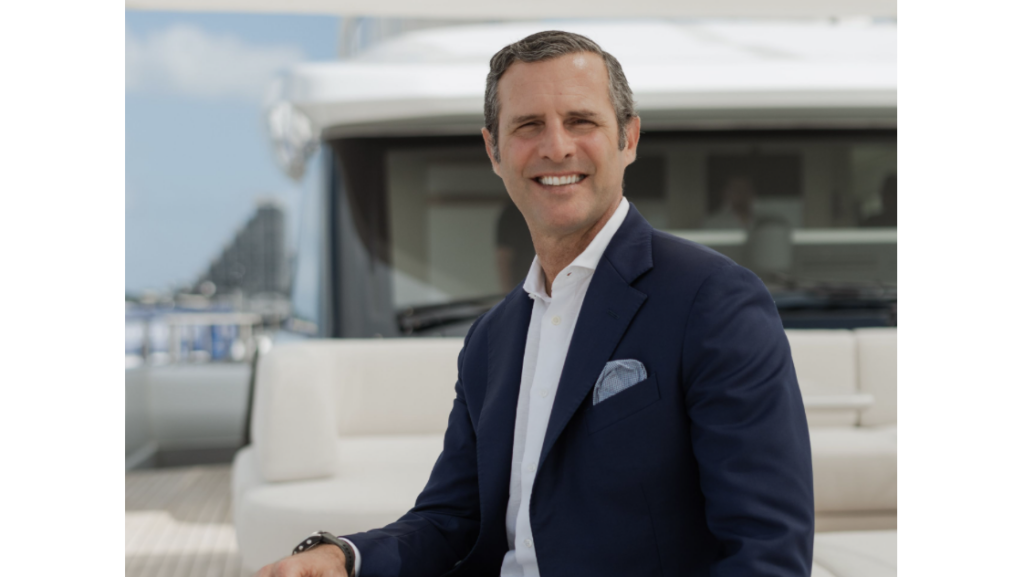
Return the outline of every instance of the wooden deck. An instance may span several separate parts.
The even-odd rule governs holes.
[[[125,577],[239,577],[243,575],[232,520],[230,497],[230,465],[209,465],[178,468],[145,470],[127,472],[125,480]]]

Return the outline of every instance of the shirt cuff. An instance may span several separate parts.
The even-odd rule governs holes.
[[[355,557],[354,562],[353,575],[348,577],[356,577],[359,575],[361,564],[361,556],[359,550],[355,544],[349,540],[339,536],[339,540],[343,541],[349,545],[352,549]]]

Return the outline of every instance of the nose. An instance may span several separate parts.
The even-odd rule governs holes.
[[[575,142],[571,134],[569,134],[561,123],[549,123],[544,132],[538,151],[542,158],[556,162],[560,162],[575,155]]]

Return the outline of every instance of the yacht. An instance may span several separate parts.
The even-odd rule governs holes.
[[[631,20],[618,22],[569,20],[472,24],[417,30],[391,37],[341,61],[295,65],[275,83],[267,110],[270,137],[283,169],[293,176],[320,179],[315,195],[307,199],[292,285],[291,318],[259,347],[248,330],[248,349],[219,363],[138,363],[126,369],[126,470],[126,563],[128,575],[154,574],[169,562],[185,574],[238,574],[242,569],[231,527],[228,467],[150,469],[164,452],[165,464],[220,460],[248,442],[256,360],[276,342],[308,338],[378,338],[463,336],[471,323],[518,283],[533,256],[524,224],[490,166],[482,141],[484,81],[490,56],[504,45],[537,31],[555,28],[585,34],[620,59],[634,93],[643,128],[637,161],[626,171],[625,195],[655,228],[704,244],[755,270],[773,292],[786,328],[846,329],[896,326],[896,212],[897,131],[896,24],[890,19],[802,21]],[[872,574],[895,575],[895,536],[892,532],[892,570]],[[146,514],[156,501],[165,503],[164,514]]]

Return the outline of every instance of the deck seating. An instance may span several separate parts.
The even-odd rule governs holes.
[[[462,339],[316,340],[280,345],[259,361],[251,432],[253,442],[235,457],[232,483],[234,519],[244,567],[252,571],[289,553],[294,544],[316,529],[342,534],[366,530],[395,520],[411,507],[441,450],[443,436],[454,395],[456,361]],[[819,535],[820,542],[833,544],[816,550],[815,577],[851,577],[887,575],[871,563],[874,548],[893,546],[892,576],[895,568],[896,484],[896,329],[860,329],[853,331],[787,330],[811,428],[818,531],[890,530]],[[869,561],[850,560],[841,555],[858,555],[858,546]],[[825,558],[835,548],[838,561]],[[872,573],[857,569],[872,566]]]

